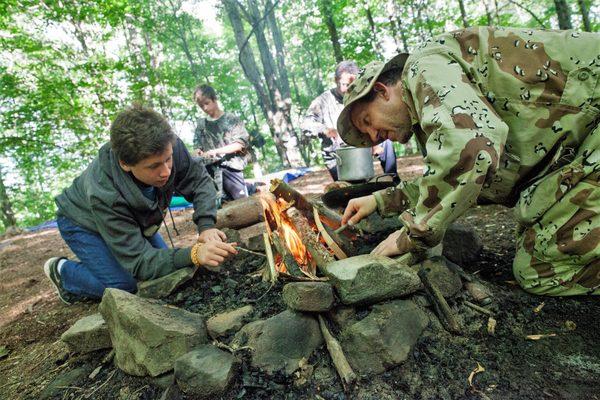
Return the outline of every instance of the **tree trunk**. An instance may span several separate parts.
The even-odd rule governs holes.
[[[388,18],[396,46],[398,52],[408,53],[408,46],[406,34],[402,24],[401,13],[396,2],[392,3],[394,4],[389,4],[387,10],[388,14]],[[397,40],[399,35],[402,46],[400,46],[400,42]]]
[[[591,32],[591,25],[589,17],[589,7],[586,3],[585,0],[577,0],[582,17],[583,27],[584,25],[584,30],[588,32]]]
[[[381,47],[380,43],[377,37],[376,27],[372,13],[369,5],[365,0],[364,7],[371,34],[371,38],[370,39],[372,47],[374,54],[378,56],[378,57],[382,55]]]
[[[178,23],[178,32],[179,38],[181,42],[182,49],[189,63],[194,76],[198,78],[200,77],[199,68],[191,54],[190,47],[184,30],[182,26]],[[180,9],[182,4],[180,0],[177,4],[173,0],[169,0],[173,17],[177,19],[177,14]]]
[[[559,29],[565,30],[568,29],[572,29],[571,16],[569,6],[565,0],[554,0],[559,25]]]
[[[0,165],[0,219],[5,229],[11,227],[16,227],[16,220],[12,209],[12,205],[7,193],[6,188],[4,184],[4,178],[2,174],[2,170]]]
[[[465,28],[469,27],[469,25],[465,8],[464,1],[462,0],[458,0],[461,16],[463,24],[464,29]]]
[[[266,4],[267,11],[271,10],[267,16],[267,20],[273,39],[274,47],[275,45],[277,66],[279,74],[278,74],[281,84],[281,91],[285,102],[291,104],[291,93],[289,79],[285,62],[284,39],[280,28],[275,17],[275,11],[271,0],[267,0],[265,6]]]
[[[328,29],[333,48],[336,64],[344,60],[343,54],[342,52],[336,25],[334,20],[333,11],[333,6],[331,0],[319,0],[318,3],[320,12],[323,18],[323,20]]]
[[[267,83],[269,90],[274,112],[271,117],[276,134],[286,150],[287,159],[292,167],[300,167],[305,165],[304,161],[298,147],[298,139],[292,125],[291,117],[290,113],[291,109],[291,100],[289,97],[289,82],[287,82],[287,88],[284,90],[280,81],[276,79],[277,77],[274,60],[264,33],[264,28],[263,15],[260,14],[256,0],[248,0],[249,10],[249,15],[252,20],[252,24],[254,28],[254,33],[260,54],[263,67],[263,73]],[[284,91],[287,91],[287,96],[284,95]]]

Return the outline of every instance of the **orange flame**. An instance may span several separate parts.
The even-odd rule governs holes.
[[[272,197],[262,195],[261,200],[265,217],[265,221],[269,235],[272,235],[273,229],[278,229],[282,234],[286,246],[302,270],[307,271],[310,263],[310,257],[307,248],[303,243],[298,233],[285,212],[291,205],[281,198],[276,200]],[[276,262],[276,267],[279,272],[286,272],[287,268],[281,259]]]

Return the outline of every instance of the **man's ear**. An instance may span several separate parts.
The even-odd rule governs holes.
[[[121,160],[119,160],[119,164],[122,169],[127,172],[129,172],[131,171],[131,167],[129,166]]]
[[[374,87],[373,85],[373,90],[378,96],[382,96],[385,100],[389,100],[389,88],[384,84],[380,82],[375,82]]]

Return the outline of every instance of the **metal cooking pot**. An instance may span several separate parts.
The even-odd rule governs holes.
[[[373,178],[375,174],[373,164],[372,152],[371,148],[360,148],[348,146],[346,147],[342,147],[336,150],[335,155],[337,162],[337,167],[338,179],[344,181],[356,181],[367,180]]]

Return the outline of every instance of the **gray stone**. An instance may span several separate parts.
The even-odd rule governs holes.
[[[176,359],[198,345],[206,343],[208,339],[204,322],[199,315],[177,308],[163,305],[158,301],[139,297],[118,289],[106,289],[99,307],[100,312],[106,321],[115,353],[115,362],[118,367],[128,374],[140,376],[149,375],[155,377],[171,370]]]
[[[174,272],[154,280],[144,281],[138,283],[138,296],[148,298],[164,298],[171,294],[189,280],[193,277],[193,268],[183,268]]]
[[[235,242],[236,243],[241,244],[241,236],[238,230],[233,229],[229,228],[222,228],[221,230],[227,237],[227,242],[231,243]]]
[[[321,312],[328,311],[333,305],[334,301],[333,290],[330,284],[323,282],[295,282],[286,284],[283,289],[282,296],[284,301],[289,308],[298,311]]]
[[[452,223],[446,231],[443,241],[443,255],[451,261],[461,266],[466,266],[478,260],[478,258],[483,248],[482,241],[473,229],[457,223]]]
[[[175,384],[175,377],[173,372],[170,372],[163,374],[153,378],[151,379],[152,384],[163,389],[166,389]]]
[[[339,329],[342,329],[348,325],[355,322],[356,316],[356,310],[352,307],[347,307],[341,306],[343,307],[338,307],[331,310],[328,314],[329,318],[334,322]]]
[[[256,321],[246,325],[237,333],[232,343],[233,347],[246,345],[253,349],[251,364],[268,373],[282,370],[289,375],[299,368],[299,363],[303,358],[308,359],[314,350],[322,344],[323,340],[317,320],[312,316],[289,310],[287,310],[266,320]]]
[[[58,375],[55,379],[46,386],[38,396],[37,399],[42,400],[50,399],[54,398],[64,391],[64,387],[77,386],[76,383],[86,379],[90,369],[88,366],[82,366]],[[58,397],[62,399],[62,396]]]
[[[177,359],[174,366],[176,380],[179,387],[187,394],[192,395],[196,398],[213,398],[222,395],[235,377],[239,366],[239,362],[234,356],[211,345],[205,345],[193,350]]]
[[[459,275],[448,267],[446,263],[442,257],[433,257],[433,258],[425,260],[421,263],[411,267],[417,272],[420,268],[424,268],[428,269],[428,276],[430,281],[439,288],[440,292],[446,299],[454,296],[462,289],[462,282]]]
[[[328,264],[325,269],[326,274],[335,288],[342,303],[347,304],[372,304],[383,300],[401,297],[411,294],[420,288],[421,282],[415,271],[404,263],[382,256],[367,254],[341,260]]]
[[[265,243],[262,234],[261,235],[255,236],[248,238],[245,244],[246,248],[252,251],[261,252],[265,252]]]
[[[213,338],[217,338],[223,336],[225,336],[238,331],[243,325],[246,320],[253,311],[251,304],[232,311],[215,315],[207,320],[207,327],[209,335]]]
[[[429,324],[429,319],[423,311],[410,300],[396,300],[391,302],[374,306],[372,312],[366,317],[343,330],[340,337],[342,346],[351,365],[357,372],[363,375],[368,375],[382,373],[387,369],[400,364],[407,359],[414,345],[424,329]]]
[[[266,226],[265,222],[260,222],[256,224],[239,230],[241,245],[252,251],[265,252],[265,247],[262,233],[266,232]]]
[[[481,282],[466,282],[465,287],[469,293],[475,301],[484,305],[490,302],[492,295],[490,289]]]
[[[0,360],[7,357],[8,356],[10,352],[9,351],[6,347],[7,346],[0,346]]]
[[[93,314],[79,320],[61,335],[61,340],[66,343],[71,352],[82,353],[86,353],[98,350],[112,347],[108,329],[104,319],[100,314]]]

